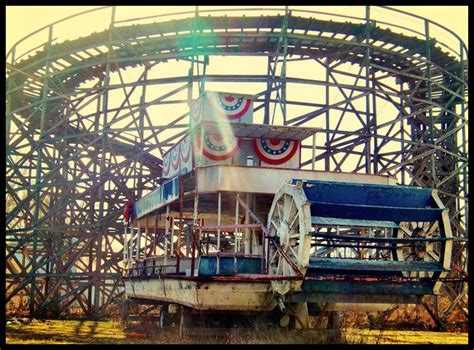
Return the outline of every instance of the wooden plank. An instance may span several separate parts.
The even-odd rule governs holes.
[[[217,231],[219,228],[221,231],[232,230],[242,228],[261,228],[261,224],[238,224],[234,225],[211,225],[199,227],[204,231]]]
[[[346,241],[355,241],[378,242],[403,243],[426,242],[439,242],[448,240],[448,238],[422,238],[424,237],[418,238],[407,238],[373,237],[362,236],[350,235],[343,235],[320,233],[312,233],[312,237],[318,237],[330,239],[334,239]]]
[[[328,217],[314,216],[311,219],[312,224],[319,225],[324,225],[333,226],[340,225],[338,226],[361,227],[374,227],[395,228],[399,228],[399,226],[396,222],[390,221],[365,220],[336,218]]]
[[[396,261],[374,260],[342,259],[334,258],[310,258],[309,269],[328,270],[349,270],[365,272],[366,271],[383,271],[387,272],[398,271],[426,271],[439,272],[443,271],[442,265],[438,262],[430,261]]]
[[[433,295],[433,283],[429,281],[417,282],[402,282],[380,281],[333,281],[311,280],[303,282],[302,292],[313,294],[321,293],[364,294],[376,294],[385,295],[389,294],[396,295]]]
[[[288,302],[301,302],[322,303],[331,304],[338,303],[363,304],[367,303],[388,304],[420,304],[420,298],[415,295],[377,294],[353,294],[331,293],[313,293],[301,292],[299,293],[295,293],[290,296]]]

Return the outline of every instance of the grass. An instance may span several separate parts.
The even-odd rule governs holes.
[[[252,321],[249,327],[231,328],[224,332],[221,337],[189,337],[181,339],[176,328],[168,329],[160,329],[150,321],[131,322],[127,328],[116,321],[37,320],[33,319],[25,322],[7,322],[6,339],[6,344],[167,344],[186,343],[191,344],[202,343],[247,344],[314,344],[335,343],[358,344],[467,344],[467,333],[429,332],[425,331],[374,330],[350,328],[343,328],[341,332],[328,331],[323,329],[299,330],[288,331],[277,326],[260,320]],[[147,339],[129,338],[131,332],[146,333]]]
[[[32,343],[76,344],[82,344],[105,343],[115,344],[127,341],[126,335],[120,325],[114,322],[108,321],[83,321],[61,320],[33,320],[24,324],[7,324],[6,343],[21,343],[25,344]]]
[[[432,332],[426,331],[409,331],[387,330],[350,329],[343,330],[345,331],[349,344],[353,339],[354,343],[379,344],[467,344],[468,340],[467,333]]]

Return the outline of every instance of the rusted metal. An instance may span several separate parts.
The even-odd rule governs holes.
[[[155,255],[156,253],[157,241],[158,231],[159,215],[158,210],[155,214],[154,228],[153,243],[152,251],[152,255]]]
[[[149,215],[146,215],[145,218],[145,239],[144,254],[144,258],[147,258],[148,256],[147,248],[148,244],[149,236],[149,228],[148,221]]]
[[[191,276],[194,277],[195,273],[195,264],[196,256],[195,258],[196,248],[196,243],[197,245],[196,238],[196,226],[193,225],[192,234],[192,240],[191,259]]]
[[[237,197],[237,199],[240,204],[249,214],[252,219],[257,223],[265,234],[268,235],[268,231],[267,229],[259,219],[251,210],[247,204],[239,197]]]
[[[233,224],[235,225],[229,224],[231,225],[210,225],[202,226],[201,229],[203,231],[219,231],[217,230],[224,231],[230,231],[235,229],[246,228],[256,228],[261,229],[263,225],[259,224]]]
[[[183,229],[184,224],[183,221],[183,210],[184,204],[183,206],[184,196],[184,190],[183,179],[181,176],[179,179],[180,186],[179,191],[179,222],[180,220],[179,226],[177,244],[176,253],[177,265],[176,263],[177,268],[177,272],[179,275],[180,267],[181,248],[181,244]]]
[[[150,280],[157,279],[155,280],[169,279],[199,281],[234,282],[260,282],[283,281],[289,280],[292,281],[299,281],[303,278],[299,276],[282,276],[276,275],[246,274],[247,275],[231,276],[198,276],[170,275],[154,275],[146,276],[146,280]],[[140,280],[144,277],[130,275],[124,279],[136,279]],[[174,266],[173,264],[168,266]],[[136,270],[140,268],[135,268]]]
[[[288,256],[281,248],[276,242],[274,238],[269,235],[269,231],[267,229],[261,222],[258,218],[250,209],[246,204],[240,197],[236,197],[239,202],[249,214],[256,223],[260,225],[263,232],[266,238],[268,237],[276,249],[277,249],[279,253],[285,260],[293,269],[296,273],[297,276],[302,277],[303,273],[301,272],[297,266]]]
[[[417,281],[418,279],[414,277],[396,276],[379,276],[375,277],[361,276],[341,276],[333,275],[329,276],[319,275],[313,276],[315,275],[307,275],[304,280],[315,281],[350,281],[367,282],[386,281],[397,282],[401,283],[406,282]]]

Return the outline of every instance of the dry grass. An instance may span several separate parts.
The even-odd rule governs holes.
[[[468,344],[468,337],[467,333],[432,332],[422,331],[379,330],[355,329],[348,328],[344,330],[347,343],[364,344]]]
[[[10,319],[7,323],[6,344],[175,344],[179,343],[196,344],[202,343],[229,344],[326,344],[330,343],[343,344],[467,344],[467,333],[448,333],[417,331],[374,330],[350,328],[343,328],[341,332],[314,329],[305,331],[297,330],[290,331],[280,328],[261,319],[250,321],[248,327],[231,328],[222,332],[221,337],[191,337],[179,338],[178,328],[166,329],[159,329],[157,325],[150,321],[134,322],[130,323],[128,328],[115,321],[108,321],[36,320],[17,322]],[[148,338],[144,339],[129,338],[131,332],[145,333]]]
[[[106,321],[83,321],[61,320],[36,320],[34,319],[29,322],[8,324],[7,319],[6,343],[19,343],[26,344],[41,343],[64,344],[82,344],[105,343],[117,344],[126,341],[126,335],[120,325],[114,322]]]

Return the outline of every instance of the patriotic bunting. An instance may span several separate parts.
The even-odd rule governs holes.
[[[255,152],[262,161],[271,164],[281,164],[291,159],[294,155],[298,149],[299,142],[296,140],[265,139],[253,139],[253,144]]]
[[[178,175],[182,175],[188,172],[192,169],[191,144],[191,136],[189,135],[184,138],[163,156],[163,169],[162,176],[166,178],[171,178]]]
[[[192,126],[197,125],[202,119],[204,103],[203,102],[203,98],[199,98],[192,104],[191,109],[191,119],[192,117],[191,124]]]
[[[163,155],[163,166],[162,175],[165,179],[166,178],[169,176],[170,170],[170,164],[171,166],[170,157],[170,153]]]
[[[190,136],[187,136],[181,141],[180,146],[180,152],[181,160],[182,164],[186,164],[188,161],[190,157],[191,153],[191,149]]]
[[[202,154],[208,158],[214,160],[223,160],[227,159],[231,157],[236,153],[239,148],[241,143],[241,139],[237,137],[228,135],[224,138],[220,135],[210,135],[206,133],[204,136],[204,142]],[[196,134],[196,145],[199,150],[200,147],[200,137]]]
[[[224,95],[218,94],[218,98],[217,98],[219,106],[225,113],[228,119],[231,120],[240,119],[249,109],[251,105],[251,99],[246,98],[242,97],[237,97],[229,95]]]
[[[176,145],[171,151],[171,163],[173,171],[173,172],[177,170],[179,168],[180,162],[180,154],[179,145]]]

